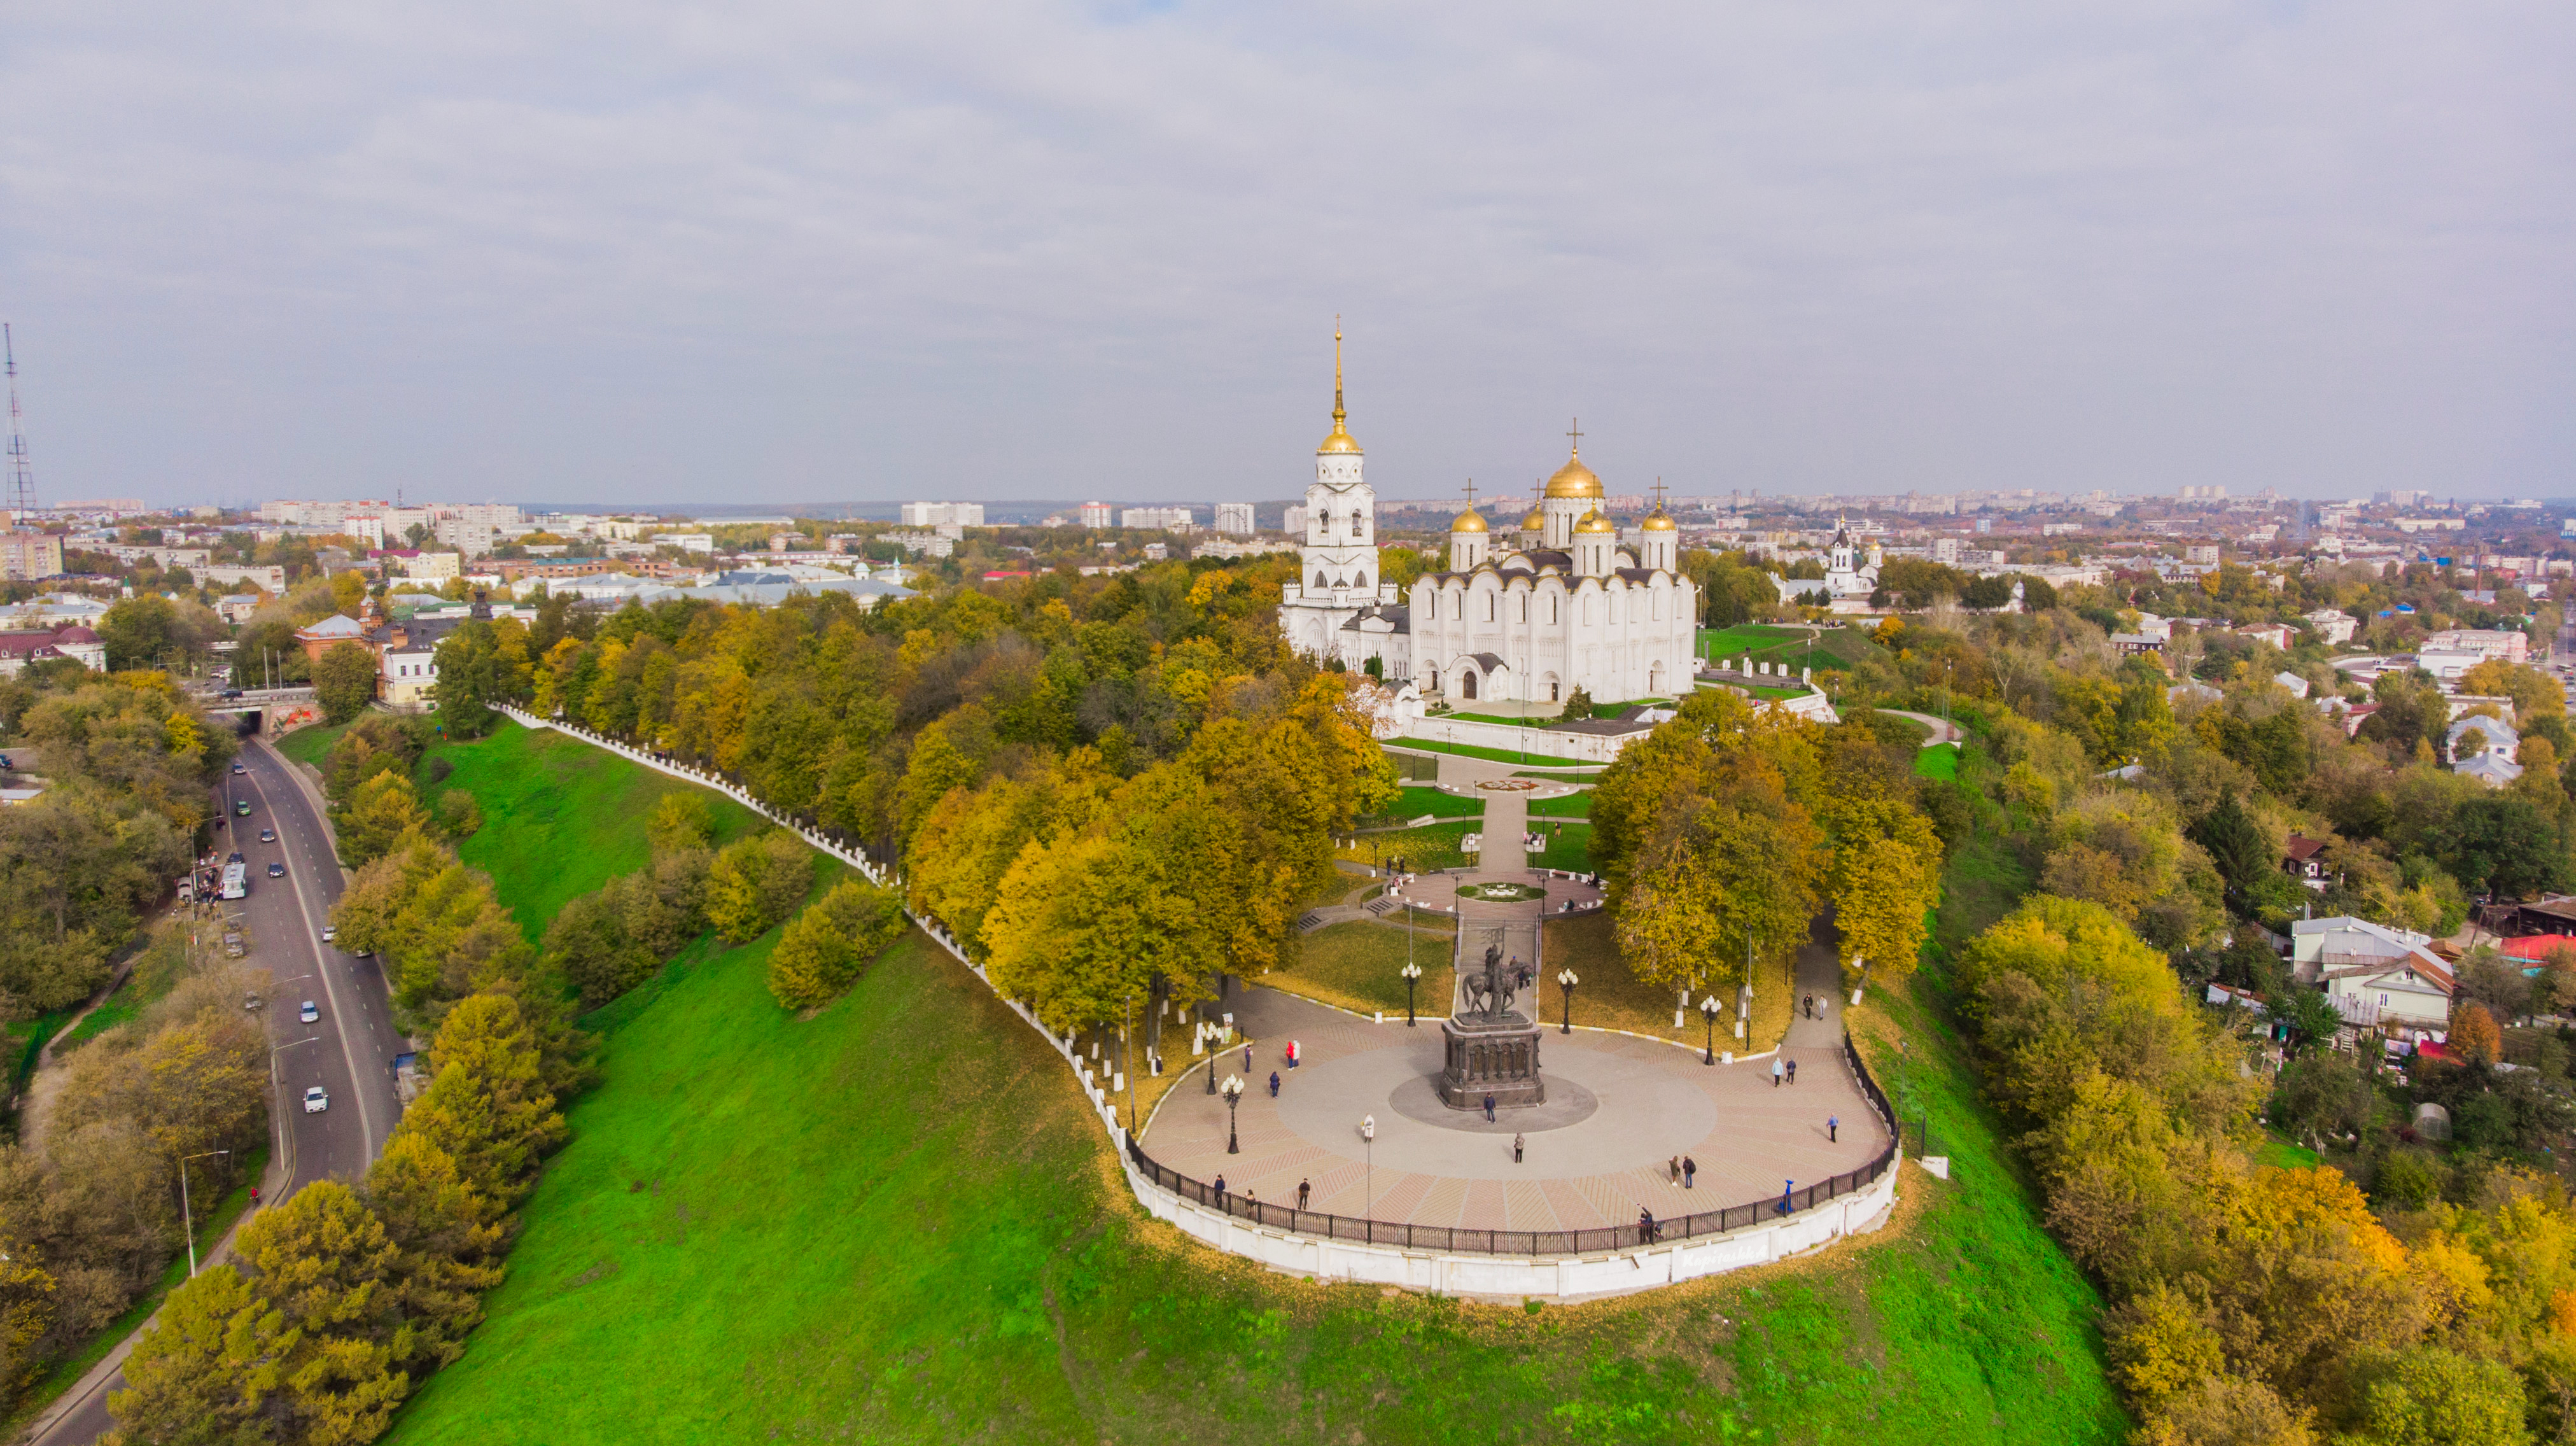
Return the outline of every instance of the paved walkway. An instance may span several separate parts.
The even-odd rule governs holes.
[[[1965,736],[1961,728],[1934,715],[1894,709],[1881,708],[1876,710],[1923,724],[1930,730],[1930,735],[1921,746],[1926,748],[1945,743],[1960,742]]]
[[[1293,1204],[1300,1180],[1312,1182],[1311,1209],[1392,1221],[1475,1228],[1567,1229],[1632,1224],[1641,1205],[1666,1218],[1776,1197],[1786,1179],[1807,1183],[1865,1165],[1889,1139],[1843,1062],[1838,1019],[1801,1020],[1783,1051],[1802,1074],[1796,1086],[1773,1084],[1769,1059],[1708,1066],[1694,1050],[1608,1032],[1547,1030],[1540,1046],[1549,1104],[1487,1125],[1479,1112],[1453,1112],[1438,1103],[1429,1083],[1441,1067],[1441,1037],[1435,1017],[1409,1031],[1399,1018],[1381,1026],[1275,991],[1254,987],[1237,989],[1225,1005],[1260,1043],[1248,1068],[1242,1048],[1227,1051],[1218,1063],[1247,1082],[1237,1121],[1242,1153],[1226,1154],[1227,1109],[1197,1074],[1183,1080],[1149,1123],[1141,1142],[1148,1153],[1172,1169],[1277,1203]],[[1686,1190],[1668,1178],[1667,1161],[1688,1154],[1700,1165],[1695,1188]],[[1832,993],[1832,954],[1819,948],[1818,993]],[[1526,1162],[1514,1164],[1510,1144],[1516,1129],[1527,1137]],[[1299,1043],[1305,1063],[1291,1071],[1283,1055],[1289,1040]],[[1374,1148],[1359,1133],[1364,1115],[1377,1120]],[[1274,1069],[1283,1080],[1277,1100],[1265,1087]],[[1827,1117],[1840,1116],[1839,1141],[1828,1140]],[[1810,989],[1810,961],[1801,957],[1801,992]]]

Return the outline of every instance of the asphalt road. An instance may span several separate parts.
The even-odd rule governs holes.
[[[342,875],[314,804],[288,771],[293,767],[261,741],[247,743],[239,757],[246,773],[225,777],[221,800],[227,827],[216,832],[218,855],[240,851],[249,867],[250,895],[240,903],[250,947],[246,962],[269,971],[273,981],[264,1011],[272,1052],[272,1166],[262,1200],[282,1199],[306,1182],[327,1178],[355,1181],[378,1155],[401,1110],[392,1077],[392,1059],[405,1047],[392,1027],[383,977],[374,959],[346,956],[320,939],[330,910],[343,891]],[[125,1385],[121,1373],[93,1382],[73,1407],[33,1439],[35,1446],[81,1446],[111,1429],[106,1396]],[[308,1115],[301,1104],[306,1087],[319,1083],[329,1092],[329,1109]],[[300,1004],[316,1003],[321,1018],[310,1026],[299,1021]],[[285,864],[286,877],[267,877],[271,861]],[[253,805],[248,818],[234,812],[241,798]],[[259,843],[262,828],[274,830],[276,842]]]

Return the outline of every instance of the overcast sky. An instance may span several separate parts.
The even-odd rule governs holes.
[[[2191,482],[2329,496],[2408,486],[2461,495],[2576,495],[2576,16],[2566,0],[2245,4],[1419,5],[584,3],[153,4],[18,0],[0,50],[0,314],[13,322],[39,495],[192,500],[357,495],[614,503],[1084,497],[1205,501],[1293,496],[1329,423],[1332,318],[1345,318],[1352,426],[1382,496],[1521,489],[1562,460],[1570,415],[1612,490],[1935,491],[1997,487],[2164,492]]]

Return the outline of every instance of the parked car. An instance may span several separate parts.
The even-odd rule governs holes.
[[[268,864],[267,871],[269,877],[275,878],[284,876],[285,870],[284,865],[280,862],[273,861]]]
[[[327,1092],[322,1086],[316,1085],[308,1088],[303,1097],[303,1108],[306,1113],[319,1113],[327,1111],[329,1103]]]
[[[276,837],[273,829],[263,828],[260,833],[260,841],[264,843],[274,842]]]
[[[324,925],[321,936],[326,943],[336,941],[336,925]]]
[[[310,1024],[318,1022],[319,1012],[317,1004],[313,1001],[307,1000],[302,1003],[299,1012],[299,1018],[302,1023]]]

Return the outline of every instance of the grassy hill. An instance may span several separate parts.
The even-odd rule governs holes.
[[[1899,1229],[1815,1259],[1612,1303],[1528,1310],[1289,1280],[1197,1248],[1140,1213],[1062,1063],[953,959],[911,933],[844,1000],[804,1021],[775,1007],[761,981],[770,940],[686,956],[655,985],[602,1011],[603,1080],[569,1112],[574,1135],[533,1196],[510,1268],[466,1354],[404,1410],[390,1439],[402,1443],[806,1440],[1187,1443],[1803,1441],[2113,1443],[2127,1427],[2101,1371],[2092,1293],[2041,1231],[1950,1035],[1910,992],[1883,990],[1860,1016],[1892,1042],[1867,1044],[1882,1079],[1957,1163],[1951,1183],[1908,1171]],[[534,788],[506,813],[485,797],[484,859],[510,898],[553,897],[559,860],[530,839],[610,837],[640,825],[606,789],[550,800]]]
[[[447,777],[422,789],[423,800],[434,812],[440,797],[456,788],[471,791],[486,823],[457,850],[465,863],[491,873],[500,902],[509,908],[534,942],[564,902],[651,862],[645,826],[663,795],[685,791],[699,792],[711,804],[720,844],[767,825],[757,815],[722,795],[688,784],[549,729],[531,730],[505,720],[494,733],[477,742],[439,745],[423,763],[424,778],[441,759],[453,768]]]

